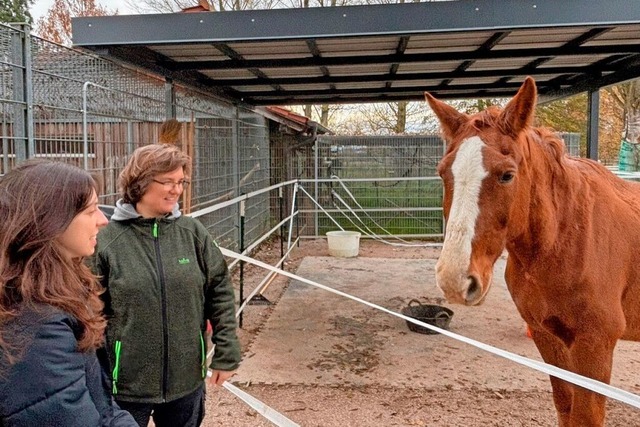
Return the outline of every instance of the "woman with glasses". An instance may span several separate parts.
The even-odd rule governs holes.
[[[177,201],[189,183],[191,159],[174,145],[154,144],[136,149],[119,177],[122,194],[109,224],[99,234],[94,266],[105,288],[105,312],[108,318],[107,341],[113,384],[112,392],[119,405],[129,411],[140,425],[146,427],[152,416],[156,427],[200,426],[204,415],[204,381],[210,368],[209,385],[219,385],[232,376],[240,362],[240,350],[236,333],[235,300],[226,262],[206,228],[197,220],[182,215]],[[213,325],[215,350],[211,363],[207,367],[205,333],[207,320]]]
[[[106,322],[102,314],[103,303],[100,298],[100,284],[82,260],[94,253],[98,231],[108,221],[98,208],[97,185],[91,175],[82,169],[63,163],[47,161],[27,161],[0,178],[0,426],[47,426],[84,427],[95,426],[128,427],[137,426],[133,418],[114,404],[107,377],[95,351],[103,345]]]

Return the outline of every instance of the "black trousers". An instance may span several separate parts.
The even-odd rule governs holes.
[[[117,400],[118,406],[131,414],[140,427],[147,427],[152,416],[156,427],[199,427],[204,417],[205,405],[204,406],[205,394],[204,384],[195,391],[179,399],[172,401],[158,404],[130,402]]]

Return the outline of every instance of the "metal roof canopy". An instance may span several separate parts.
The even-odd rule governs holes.
[[[441,99],[511,97],[528,74],[536,79],[541,97],[548,99],[594,90],[640,76],[640,0],[609,0],[605,2],[590,0],[459,0],[416,3],[296,9],[282,9],[73,18],[73,44],[159,72],[166,77],[206,87],[232,100],[256,106],[261,105],[384,102],[403,100],[423,100],[423,92],[428,91]]]

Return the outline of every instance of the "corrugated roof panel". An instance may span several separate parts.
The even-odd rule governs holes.
[[[332,88],[327,84],[302,84],[300,85],[282,85],[282,89],[286,91],[327,91]]]
[[[322,71],[317,67],[298,67],[294,68],[267,68],[260,70],[270,78],[281,77],[318,77],[323,75]]]
[[[595,55],[581,56],[577,55],[575,56],[567,56],[559,58],[560,57],[553,58],[544,64],[544,67],[551,67],[574,66],[587,66],[590,64],[607,58],[610,55]]]
[[[611,30],[604,33],[584,44],[586,46],[594,46],[610,44],[614,42],[619,45],[622,44],[637,44],[640,33],[640,23],[635,25],[627,25],[615,27]]]
[[[467,50],[471,50],[481,45],[494,34],[494,31],[475,31],[471,32],[451,32],[436,34],[421,35],[423,34],[412,35],[407,46],[407,50],[414,51],[422,51],[458,49]]]
[[[251,78],[256,78],[255,74],[247,70],[243,69],[234,69],[230,70],[201,70],[200,72],[205,75],[211,78],[216,79],[233,79],[244,78],[242,79]]]
[[[551,30],[547,29],[525,30],[519,30],[510,33],[495,46],[492,50],[539,48],[556,48],[561,47],[582,34],[586,31],[585,29],[567,28],[560,28]]]
[[[150,49],[176,61],[212,61],[228,59],[228,57],[212,46],[202,45],[184,44],[186,45],[166,46],[154,46]]]
[[[275,57],[276,58],[302,58],[312,56],[307,45],[304,41],[297,40],[293,41],[263,42],[229,43],[227,46],[245,59],[263,59]]]
[[[374,89],[385,88],[385,82],[363,82],[359,83],[339,83],[335,85],[336,90],[353,89]]]
[[[326,51],[322,52],[322,58],[349,57],[364,57],[374,55],[390,55],[394,54],[396,50],[396,46],[388,49],[381,49],[380,46],[370,46],[367,48],[360,48],[355,50],[349,51]]]
[[[483,59],[474,61],[467,69],[467,71],[494,70],[500,70],[507,69],[515,71],[519,68],[521,68],[525,66],[536,59],[536,57],[525,57],[521,58],[510,58],[507,66],[507,61],[504,59]]]
[[[425,88],[429,86],[441,83],[441,78],[436,81],[431,80],[421,80],[403,81],[399,81],[393,82],[391,86],[394,88],[401,88],[405,87],[410,88]]]
[[[460,61],[441,61],[443,62],[426,63],[420,62],[404,63],[399,66],[397,72],[399,74],[408,73],[431,72],[440,72],[453,71],[460,65]]]
[[[362,65],[356,65],[334,66],[327,67],[331,76],[342,76],[365,75],[385,74],[389,72],[390,64],[366,64]]]
[[[242,92],[246,92],[248,96],[248,94],[252,91],[256,92],[269,91],[274,91],[274,87],[267,85],[260,85],[258,86],[230,86],[234,89]]]
[[[399,37],[395,36],[387,37],[375,37],[351,38],[325,39],[318,39],[314,41],[323,57],[332,57],[350,55],[360,56],[365,55],[391,54],[395,52],[399,43]]]
[[[447,88],[454,88],[460,85],[491,85],[495,84],[498,79],[498,76],[489,76],[491,77],[457,79],[453,79],[448,83]]]
[[[444,47],[430,46],[419,48],[407,48],[404,53],[407,54],[444,54],[448,53],[469,52],[477,51],[480,47],[480,45],[466,45],[464,46],[454,46]]]
[[[277,59],[275,60],[290,59],[295,59],[308,58],[312,56],[309,54],[303,55],[298,53],[278,52],[277,50],[271,49],[266,49],[262,52],[257,54],[242,55],[243,60],[270,60]]]

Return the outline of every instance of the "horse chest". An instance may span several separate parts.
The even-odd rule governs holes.
[[[563,312],[571,299],[567,297],[571,294],[571,288],[562,281],[559,281],[557,276],[548,272],[536,269],[532,270],[521,268],[508,266],[505,275],[505,282],[515,304],[522,316],[528,321],[535,320],[540,320],[541,315],[550,315]]]

